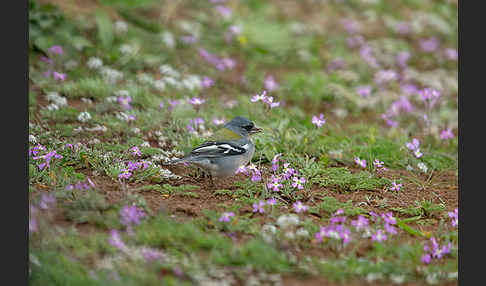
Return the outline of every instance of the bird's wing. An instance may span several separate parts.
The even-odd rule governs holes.
[[[225,156],[241,155],[247,152],[247,148],[245,148],[247,145],[241,147],[235,144],[228,141],[210,141],[205,143],[204,143],[191,151],[190,155],[193,156],[216,157]]]

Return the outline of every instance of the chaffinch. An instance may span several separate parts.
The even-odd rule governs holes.
[[[205,142],[180,159],[172,160],[168,164],[190,163],[202,168],[210,174],[211,182],[214,186],[212,178],[226,178],[235,175],[236,170],[241,166],[246,164],[253,158],[255,147],[250,137],[253,134],[261,132],[261,128],[256,127],[255,124],[246,118],[237,116],[216,132]]]

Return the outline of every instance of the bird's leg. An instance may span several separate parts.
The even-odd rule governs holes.
[[[211,173],[207,173],[209,174],[210,184],[211,182],[211,187],[214,188],[215,186],[212,175]]]

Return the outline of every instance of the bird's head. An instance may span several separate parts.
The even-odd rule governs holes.
[[[224,127],[229,129],[241,135],[246,136],[261,132],[263,130],[260,128],[256,127],[254,123],[245,117],[237,116],[225,125]]]

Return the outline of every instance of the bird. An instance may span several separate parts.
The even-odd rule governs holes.
[[[203,143],[181,158],[169,161],[168,165],[185,163],[189,163],[201,168],[209,174],[211,185],[214,186],[213,177],[220,179],[227,178],[233,176],[239,167],[245,165],[252,160],[255,150],[255,146],[251,139],[251,135],[262,132],[262,129],[256,126],[253,122],[246,118],[241,116],[237,116],[217,131]]]

